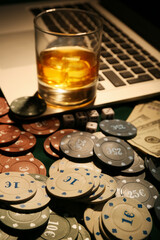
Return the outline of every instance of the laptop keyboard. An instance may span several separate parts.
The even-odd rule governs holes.
[[[91,4],[87,3],[80,3],[82,4],[68,5],[63,5],[62,7],[76,8],[97,12],[101,17],[103,21],[103,32],[101,48],[99,79],[98,90],[101,91],[105,90],[104,81],[109,80],[111,84],[115,87],[119,87],[127,85],[135,84],[147,81],[152,81],[156,79],[160,79],[160,62],[153,56],[142,47],[129,37],[125,33],[99,13]],[[65,16],[60,16],[58,23],[56,23],[57,27],[57,30],[62,30],[66,23],[72,24],[72,27],[76,30],[76,25],[80,24],[85,27],[86,22],[82,22],[76,21],[76,17],[69,15]],[[52,8],[47,6],[42,8],[31,8],[30,10],[34,16],[47,9]],[[54,19],[49,18],[43,20],[51,23],[50,26],[55,25]],[[58,8],[62,6],[55,6]]]

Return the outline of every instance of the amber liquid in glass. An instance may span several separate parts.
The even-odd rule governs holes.
[[[80,47],[72,46],[74,47],[61,47],[51,48],[43,51],[37,59],[38,77],[39,90],[39,94],[49,103],[62,106],[72,106],[78,104],[82,104],[86,102],[93,100],[96,94],[97,83],[98,73],[98,63],[97,56],[91,51],[87,49]]]

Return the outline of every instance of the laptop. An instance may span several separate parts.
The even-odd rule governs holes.
[[[101,49],[99,77],[96,100],[89,108],[96,108],[106,106],[110,106],[123,103],[160,95],[160,50],[157,46],[155,47],[139,35],[110,11],[110,5],[113,10],[115,6],[117,12],[126,10],[123,6],[130,7],[122,4],[120,9],[116,3],[120,4],[120,0],[107,1],[89,0],[51,0],[53,1],[29,2],[17,4],[1,5],[0,10],[0,87],[9,105],[16,99],[25,96],[34,96],[38,88],[36,72],[36,64],[33,20],[36,15],[42,11],[51,8],[58,8],[63,7],[78,8],[95,12],[100,15],[103,21],[103,35]],[[47,106],[47,108],[43,115],[44,116],[52,115],[70,110],[69,108],[60,108]],[[140,27],[142,23],[138,21],[138,16],[135,20]],[[147,34],[152,36],[152,26]],[[76,105],[75,109],[80,108]]]

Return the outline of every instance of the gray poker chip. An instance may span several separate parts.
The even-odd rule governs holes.
[[[127,175],[130,176],[137,175],[143,172],[144,172],[145,168],[144,161],[134,150],[134,160],[132,165],[128,168],[121,171],[122,176],[123,175]]]
[[[99,126],[102,131],[105,135],[109,135],[118,137],[124,139],[130,139],[136,136],[137,135],[137,131],[136,127],[132,124],[123,120],[118,119],[114,119],[112,120],[104,120],[99,123]]]
[[[68,240],[72,240],[77,239],[78,231],[78,223],[76,219],[77,218],[60,215],[56,214],[58,213],[52,212],[50,209],[50,215],[47,227],[38,239],[49,240],[53,238],[55,240],[63,239]]]
[[[45,112],[46,108],[46,104],[44,100],[39,98],[36,96],[25,96],[16,99],[11,103],[10,108],[13,113],[20,116],[25,117],[32,117],[40,115],[44,112]]]
[[[93,149],[94,145],[98,139],[97,137],[92,134],[88,132],[73,132],[63,137],[60,143],[60,148],[63,153],[67,156],[73,158],[78,158],[82,159],[89,158],[93,156]]]
[[[35,229],[47,223],[50,213],[49,207],[47,207],[42,210],[38,212],[30,213],[21,213],[14,211],[13,211],[6,209],[0,209],[0,221],[6,226],[16,230],[30,230]]]
[[[100,162],[109,166],[123,169],[128,167],[133,163],[134,159],[134,152],[130,145],[121,139],[120,138],[112,137],[108,136],[110,137],[105,137],[100,139],[95,143],[94,148],[94,152]]]
[[[143,204],[149,209],[153,208],[156,200],[159,194],[157,189],[156,188],[156,187],[146,180],[138,178],[129,178],[125,179],[125,178],[123,179],[118,181],[117,183],[118,187],[117,188],[116,197],[125,197],[134,198],[136,199]]]

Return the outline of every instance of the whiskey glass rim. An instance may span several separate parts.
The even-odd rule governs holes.
[[[70,8],[52,8],[43,11],[37,15],[36,15],[34,19],[34,23],[35,29],[36,29],[44,33],[56,36],[69,37],[76,37],[85,36],[89,35],[94,34],[97,32],[102,31],[103,27],[103,23],[101,17],[97,14],[94,12],[86,10]],[[71,11],[77,13],[82,13],[87,15],[85,16],[89,16],[97,20],[96,21],[95,29],[81,32],[73,32],[75,33],[67,32],[61,32],[49,30],[47,30],[41,27],[38,23],[38,19],[49,13],[65,12],[63,11],[68,12],[66,11]]]

